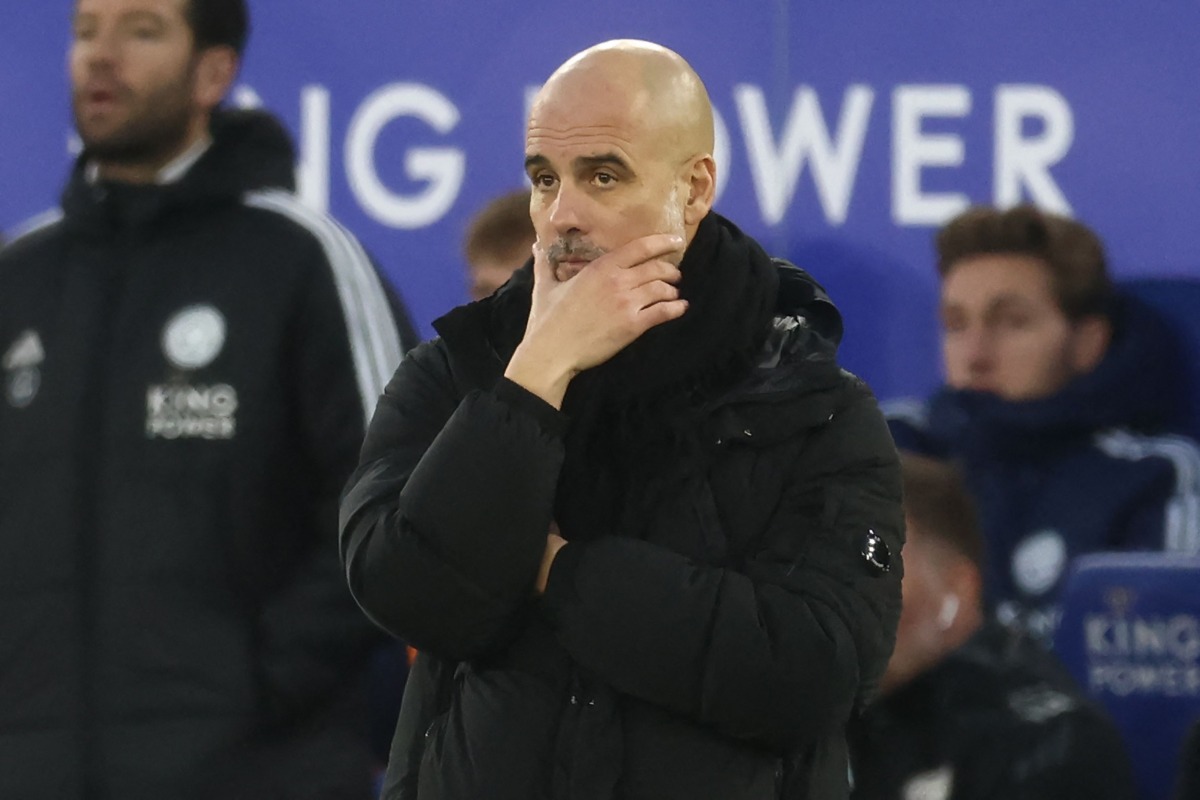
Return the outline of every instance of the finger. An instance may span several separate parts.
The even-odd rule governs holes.
[[[634,302],[640,311],[653,304],[673,301],[679,299],[679,291],[677,287],[664,281],[653,281],[642,285],[633,291]]]
[[[632,240],[608,253],[605,260],[621,268],[628,268],[672,254],[682,253],[684,246],[683,238],[674,234],[652,234]]]
[[[674,263],[660,259],[655,259],[627,268],[626,273],[631,286],[637,286],[656,281],[660,281],[672,284],[678,283],[682,277],[681,269]]]
[[[653,327],[679,318],[688,310],[688,301],[681,299],[654,303],[643,308],[638,315],[638,321],[643,332]]]
[[[535,241],[531,248],[533,259],[533,270],[535,286],[551,284],[556,282],[552,266],[545,249],[541,245],[540,241]]]

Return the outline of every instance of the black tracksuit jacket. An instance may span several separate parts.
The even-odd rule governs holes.
[[[89,181],[83,155],[63,196],[63,214],[0,250],[0,741],[0,797],[20,799],[350,797],[368,782],[365,748],[347,713],[364,654],[374,638],[345,589],[336,547],[336,498],[355,463],[368,412],[403,353],[396,320],[411,345],[411,329],[356,242],[332,221],[301,207],[290,192],[294,153],[280,125],[262,113],[222,112],[213,119],[213,143],[178,182],[147,187]]]

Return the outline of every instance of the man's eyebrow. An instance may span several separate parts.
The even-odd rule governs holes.
[[[598,167],[607,166],[615,167],[626,172],[631,171],[626,160],[616,153],[609,152],[596,155],[576,157],[573,161],[573,166],[577,169],[593,169]],[[534,168],[550,166],[549,159],[542,155],[532,155],[526,157],[524,163],[526,171]]]
[[[619,154],[610,152],[592,156],[581,156],[575,159],[574,163],[576,167],[593,168],[604,166],[614,166],[626,172],[630,171],[628,164]]]
[[[122,16],[122,21],[152,21],[160,24],[164,22],[163,16],[151,10],[141,9],[136,9]]]
[[[1012,292],[1005,292],[992,299],[988,306],[988,310],[1024,309],[1031,306],[1029,299],[1020,294]]]
[[[526,156],[524,163],[526,171],[529,171],[531,168],[547,166],[550,162],[545,156],[539,155]]]

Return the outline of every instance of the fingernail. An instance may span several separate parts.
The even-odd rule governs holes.
[[[680,236],[674,234],[671,238],[672,243],[677,246],[682,246],[684,243],[684,239]]]

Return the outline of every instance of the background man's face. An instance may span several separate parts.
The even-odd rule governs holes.
[[[1075,330],[1055,299],[1048,268],[1038,259],[1020,255],[990,254],[970,257],[953,264],[941,285],[941,319],[943,331],[943,357],[947,383],[954,388],[992,392],[1009,401],[1037,399],[1053,394],[1076,374],[1072,355]]]
[[[882,682],[882,689],[889,691],[907,682],[940,659],[943,651],[943,629],[939,621],[949,589],[941,572],[943,552],[935,542],[929,542],[910,517],[906,517],[907,538],[903,549],[904,563],[904,575],[902,581],[902,609],[898,624],[895,647]]]
[[[495,255],[480,257],[470,264],[468,269],[469,293],[472,300],[477,300],[490,296],[512,276],[530,257],[530,249],[516,250],[502,257]]]
[[[186,0],[79,0],[75,10],[69,60],[73,111],[78,132],[86,147],[97,158],[118,161],[141,161],[163,156],[181,145],[197,112],[193,96],[195,81],[194,39],[185,17]]]
[[[669,156],[669,144],[643,115],[638,116],[623,88],[601,85],[597,91],[571,91],[569,86],[550,92],[533,108],[526,139],[527,170],[532,184],[531,215],[540,245],[547,250],[559,281],[573,277],[593,259],[636,238],[654,233],[684,234],[683,200],[679,195],[678,167]]]

